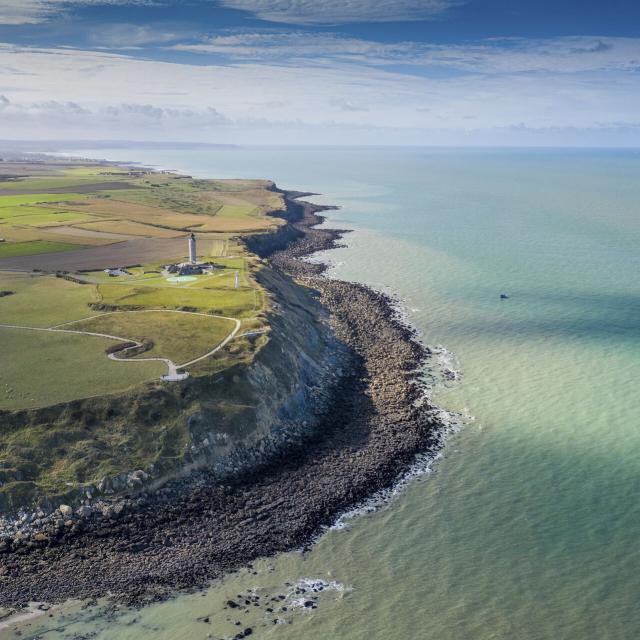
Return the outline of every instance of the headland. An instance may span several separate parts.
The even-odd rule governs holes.
[[[242,236],[242,245],[255,264],[251,274],[259,288],[267,292],[269,303],[264,309],[264,330],[250,357],[241,358],[181,382],[149,384],[144,392],[119,396],[118,408],[129,420],[151,425],[171,419],[185,425],[188,442],[178,467],[157,459],[151,467],[114,476],[88,496],[70,492],[67,505],[45,500],[22,524],[7,519],[0,543],[0,606],[14,609],[32,601],[54,603],[73,598],[111,597],[135,606],[168,597],[177,590],[206,586],[211,581],[258,558],[306,546],[341,514],[374,494],[393,485],[413,464],[417,454],[437,455],[445,428],[437,410],[428,402],[423,374],[430,353],[396,312],[392,299],[365,286],[327,278],[325,265],[306,261],[310,254],[334,247],[344,232],[319,227],[325,208],[302,200],[306,194],[281,191],[269,184],[268,190],[282,197],[283,206],[265,213],[278,221],[263,231]],[[36,408],[52,423],[70,418],[90,424],[108,419],[114,397],[79,399],[56,407]],[[16,431],[37,421],[33,413],[14,411],[3,414]]]

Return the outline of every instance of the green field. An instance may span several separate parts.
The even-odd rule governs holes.
[[[219,315],[227,315],[239,317],[253,313],[258,305],[257,298],[255,291],[247,288],[239,290],[215,287],[191,288],[187,286],[152,286],[117,284],[106,284],[98,285],[98,292],[100,300],[104,304],[127,308],[138,307],[176,309],[187,308],[205,312],[214,312]]]
[[[258,207],[247,204],[224,204],[217,213],[216,215],[220,217],[238,218],[259,215],[259,211]]]
[[[185,313],[153,311],[149,312],[128,312],[108,314],[69,325],[64,328],[120,336],[139,341],[150,339],[154,345],[152,349],[136,357],[138,358],[163,357],[168,358],[178,365],[200,357],[210,351],[226,338],[234,327],[234,323],[229,320]]]
[[[81,285],[48,275],[0,272],[0,289],[13,291],[14,295],[0,298],[0,324],[12,324],[39,327],[49,327],[66,322],[81,319],[92,315],[89,304],[97,300],[95,287],[88,285]]]
[[[0,221],[5,221],[11,219],[19,218],[25,216],[35,216],[43,214],[54,214],[59,212],[62,210],[41,207],[30,205],[21,205],[19,206],[10,206],[0,207]]]
[[[150,273],[141,268],[131,269],[132,277],[110,278],[102,273],[95,272],[84,275],[90,282],[96,282],[99,302],[111,306],[127,308],[133,307],[196,310],[202,312],[241,318],[248,318],[260,311],[264,303],[262,293],[248,275],[247,258],[219,258],[213,261],[221,268],[210,275],[196,276],[193,281],[177,283],[169,282],[167,276],[156,273]],[[240,288],[235,289],[235,274],[238,270]]]
[[[181,464],[193,438],[186,416],[206,409],[214,424],[241,425],[253,399],[242,376],[223,383],[231,368],[249,364],[258,350],[268,341],[267,314],[269,298],[254,276],[262,261],[247,252],[239,234],[269,231],[282,222],[266,213],[283,208],[282,196],[261,181],[223,181],[197,180],[164,174],[151,174],[112,165],[71,167],[39,164],[32,167],[30,175],[2,183],[3,192],[15,191],[0,198],[0,290],[12,293],[0,298],[0,326],[0,340],[0,511],[28,505],[43,492],[61,499],[81,482],[97,482],[104,476],[159,464],[172,469]],[[180,254],[170,242],[190,229],[197,229],[199,257],[216,265],[212,273],[174,282],[161,266]],[[57,274],[30,270],[31,255],[83,248],[89,244],[101,245],[101,269],[83,272],[85,251],[63,261],[70,272]],[[117,238],[120,255],[138,256],[138,247],[151,242],[168,249],[172,257],[153,253],[152,263],[129,268],[130,275],[110,277],[103,270],[113,264],[104,249],[114,242],[113,232],[133,236]],[[111,360],[105,350],[122,340],[144,342],[149,350]],[[167,363],[148,358],[167,358],[191,374],[185,382],[175,383],[160,379],[168,370]],[[2,259],[27,255],[26,272],[2,271]],[[4,165],[7,175],[25,175],[27,164]],[[224,347],[208,355],[237,329],[239,320],[242,328]],[[118,340],[79,333],[83,331],[117,336]],[[33,257],[33,269],[49,262]],[[249,337],[241,334],[256,330],[260,333]]]
[[[13,208],[11,207],[0,208],[0,224],[9,224],[19,226],[28,226],[43,227],[72,222],[87,222],[95,218],[77,211],[55,210],[43,207],[39,208],[37,207],[25,206]]]
[[[78,201],[87,197],[72,192],[63,194],[7,195],[0,196],[0,237],[8,241],[0,243],[0,259],[4,258],[34,255],[72,250],[82,248],[77,238],[70,237],[68,243],[47,238],[45,228],[55,228],[55,226],[90,221],[92,217],[83,212],[48,206],[52,203],[62,202],[71,200]],[[30,229],[33,235],[27,239],[23,236]],[[14,186],[21,183],[8,183]],[[46,206],[36,206],[42,203]],[[39,227],[44,230],[39,232]]]
[[[83,248],[77,244],[39,240],[24,242],[0,242],[0,258],[5,258],[34,255],[38,254],[68,251]],[[0,234],[2,228],[0,225]]]
[[[0,208],[13,207],[43,203],[55,203],[71,201],[77,201],[85,199],[88,196],[77,193],[51,194],[43,193],[42,194],[26,195],[0,195]]]
[[[120,190],[116,193],[110,192],[102,192],[103,195],[107,195],[119,201],[172,210],[188,214],[213,215],[223,206],[219,200],[212,198],[203,198],[191,184],[185,181],[170,181],[159,179],[156,183],[153,179],[148,181],[144,188],[128,190]]]
[[[0,324],[45,328],[57,328],[107,334],[138,341],[151,340],[154,348],[136,358],[165,357],[179,365],[209,353],[235,328],[233,321],[212,317],[212,313],[242,320],[249,327],[262,326],[265,297],[249,276],[246,257],[219,258],[220,268],[212,275],[197,276],[192,282],[170,283],[166,275],[159,274],[159,265],[131,268],[131,276],[111,278],[102,271],[78,274],[71,276],[87,283],[83,284],[45,274],[0,272],[0,290],[13,291],[12,295],[0,298]],[[83,359],[77,360],[78,351],[82,351],[84,341],[74,336],[68,338],[55,333],[38,333],[24,329],[20,338],[22,358],[18,358],[7,372],[16,382],[13,392],[0,402],[0,408],[25,408],[55,403],[113,392],[167,373],[166,364],[154,364],[150,370],[140,363],[120,363],[109,360],[104,351],[112,342],[97,339],[104,344],[83,351]],[[65,370],[74,370],[78,361],[85,367],[95,368],[96,376],[88,377],[78,384],[72,378],[60,383]],[[56,366],[39,367],[39,351],[44,346],[56,355]],[[215,358],[198,365],[193,373],[203,373],[212,368],[219,368]],[[244,359],[237,344],[232,346],[235,354],[228,363]],[[208,315],[170,312],[161,310],[197,310]],[[236,269],[240,274],[240,289],[234,289]],[[107,385],[105,378],[113,375],[113,381]],[[13,356],[5,349],[3,359]],[[118,307],[128,312],[112,313]],[[0,332],[10,331],[0,327]]]
[[[0,328],[0,338],[2,342],[2,351],[0,373],[0,409],[13,409],[45,406],[96,395],[105,395],[124,390],[143,381],[157,378],[166,372],[166,366],[158,362],[120,363],[107,359],[105,349],[115,342],[103,338],[50,332]]]

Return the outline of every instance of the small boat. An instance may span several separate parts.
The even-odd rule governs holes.
[[[509,295],[505,293],[501,293],[500,295],[500,299],[509,299]]]

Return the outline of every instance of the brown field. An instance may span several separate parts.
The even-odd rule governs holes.
[[[223,205],[245,206],[248,204],[254,204],[256,208],[255,212],[257,216],[270,211],[281,210],[285,208],[284,202],[281,194],[276,192],[266,191],[263,187],[263,183],[258,181],[245,181],[235,180],[232,185],[220,182],[214,183],[219,186],[219,190],[205,191],[201,192],[201,195],[208,199],[216,200]]]
[[[67,226],[61,226],[46,228],[28,227],[13,227],[5,224],[0,226],[0,237],[11,242],[24,242],[38,240],[43,240],[51,242],[61,242],[84,245],[99,245],[110,244],[117,240],[127,239],[127,237],[119,238],[108,237],[108,234],[91,234],[83,235],[81,231],[75,234],[76,228]]]
[[[173,175],[136,173],[121,167],[76,166],[55,162],[47,165],[10,163],[0,166],[0,193],[15,197],[16,215],[4,217],[4,223],[0,222],[0,238],[5,239],[5,258],[0,259],[0,268],[57,270],[98,269],[150,262],[168,262],[184,259],[187,251],[183,236],[192,231],[199,235],[199,253],[202,258],[228,255],[228,241],[233,235],[263,232],[282,224],[283,220],[264,214],[283,208],[282,195],[270,190],[271,182],[255,180],[198,180]],[[19,248],[7,249],[11,243],[41,241],[41,253],[27,256]],[[50,196],[36,205],[19,199],[40,194],[68,194],[63,207]],[[53,250],[50,242],[81,246],[61,253],[44,254]]]
[[[66,270],[66,271],[103,269],[112,266],[124,266],[136,264],[177,261],[185,258],[187,246],[184,238],[138,238],[133,240],[73,251],[6,258],[0,259],[0,269],[23,270],[27,271],[37,269],[48,271]]]
[[[43,238],[42,230],[37,228],[32,228],[14,227],[8,224],[0,224],[0,238],[9,241],[19,242],[36,240]]]
[[[93,244],[97,245],[106,244],[134,239],[136,237],[132,234],[103,232],[102,230],[88,228],[84,228],[84,224],[76,226],[59,226],[55,228],[55,232],[49,234],[57,240],[63,239],[67,242],[78,242],[84,244]]]
[[[186,214],[168,209],[153,207],[111,199],[98,199],[74,204],[66,205],[66,209],[98,216],[107,216],[111,218],[122,218],[143,224],[155,225],[177,231],[192,231],[238,233],[264,230],[275,227],[280,223],[279,219],[261,216],[259,212],[250,217],[233,217]],[[246,205],[246,201],[241,204]]]
[[[104,220],[102,221],[83,223],[75,225],[77,229],[96,234],[113,235],[120,235],[123,239],[132,236],[167,238],[177,237],[184,234],[183,231],[168,229],[146,225],[141,223],[124,220]]]
[[[187,230],[189,225],[194,226],[200,225],[206,218],[202,216],[181,213],[167,209],[126,202],[113,199],[97,199],[67,207],[75,211],[86,212],[87,214],[112,218],[123,218],[132,221],[168,227],[175,230]]]

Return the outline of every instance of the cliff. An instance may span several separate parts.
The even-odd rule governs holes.
[[[120,469],[114,469],[96,459],[93,465],[84,462],[75,487],[47,486],[37,482],[38,472],[43,466],[57,464],[54,455],[12,468],[0,468],[0,515],[6,516],[19,510],[40,507],[46,512],[65,502],[73,504],[142,488],[139,480],[132,480],[131,472],[144,471],[144,484],[160,485],[165,480],[203,465],[210,466],[222,477],[238,473],[271,455],[302,431],[312,432],[330,401],[332,389],[339,381],[343,360],[349,358],[329,328],[327,311],[319,304],[310,290],[293,284],[289,277],[266,266],[257,275],[261,285],[270,292],[272,307],[269,317],[269,334],[252,336],[254,354],[251,360],[214,373],[195,376],[179,384],[149,384],[121,395],[87,399],[40,409],[2,413],[2,428],[5,432],[27,430],[36,438],[44,438],[52,455],[58,446],[69,446],[70,432],[81,426],[83,439],[93,434],[96,440],[107,440],[109,434],[124,434],[104,456],[117,456],[120,446]]]

